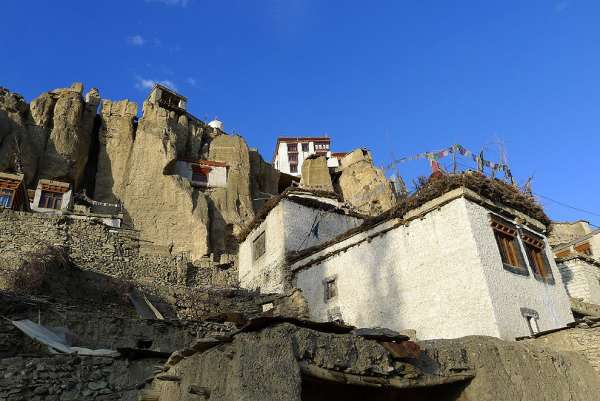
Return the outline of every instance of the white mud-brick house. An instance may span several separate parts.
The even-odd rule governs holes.
[[[333,194],[301,189],[288,189],[284,193],[269,201],[260,215],[253,222],[242,236],[239,251],[239,279],[241,287],[267,293],[282,293],[290,288],[289,270],[286,265],[285,259],[287,253],[320,244],[360,225],[364,216],[353,213],[341,206],[339,199]]]
[[[552,229],[551,242],[558,267],[569,296],[580,299],[585,302],[600,305],[600,229],[592,230],[588,222],[583,221],[568,223],[552,223]]]
[[[335,168],[340,166],[340,160],[348,153],[344,152],[331,152],[330,148],[331,144],[331,139],[326,136],[321,137],[278,137],[276,145],[273,160],[273,166],[281,172],[295,176],[300,176],[302,171],[302,166],[305,160],[311,156],[325,156],[327,159],[327,166],[331,168]]]
[[[389,327],[397,330],[414,329],[419,339],[454,338],[469,335],[487,335],[509,339],[563,327],[573,320],[568,297],[544,235],[545,225],[531,215],[487,198],[461,185],[455,185],[452,191],[442,185],[436,195],[421,203],[409,202],[366,222],[361,226],[321,244],[288,255],[286,267],[291,286],[301,289],[307,301],[311,318],[319,321],[338,320],[360,327]],[[487,186],[498,186],[504,191],[518,191],[503,183],[466,175],[454,176],[454,180],[472,179],[488,181]],[[293,228],[290,221],[282,235]],[[263,284],[271,290],[282,287]],[[240,263],[248,257],[240,254]]]
[[[207,160],[177,160],[175,164],[175,171],[174,173],[188,180],[193,186],[201,188],[223,188],[227,187],[227,178],[228,166],[226,163]]]
[[[44,179],[40,179],[34,194],[33,200],[31,204],[31,209],[38,212],[59,213],[66,211],[71,207],[72,201],[72,193],[71,184],[64,182]]]

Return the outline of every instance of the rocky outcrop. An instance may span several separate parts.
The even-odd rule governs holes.
[[[333,187],[329,170],[327,164],[327,160],[325,156],[321,156],[317,157],[309,157],[303,162],[301,175],[300,186],[305,188],[333,192]]]
[[[144,113],[137,128],[135,139],[128,161],[119,160],[127,166],[128,173],[124,181],[122,199],[128,216],[135,229],[140,231],[141,237],[148,242],[148,249],[166,249],[171,253],[189,253],[194,260],[208,253],[209,220],[208,205],[204,196],[193,190],[189,182],[178,176],[164,174],[165,167],[173,160],[185,156],[185,145],[188,139],[188,121],[185,114],[176,114],[147,101],[144,105]]]
[[[337,181],[338,192],[342,195],[345,201],[355,208],[359,212],[370,215],[376,215],[391,208],[395,203],[395,196],[390,184],[383,172],[383,171],[373,166],[372,158],[369,152],[363,149],[357,149],[347,155],[341,160],[340,175]]]
[[[463,369],[474,369],[476,377],[453,399],[457,401],[496,401],[500,399],[507,401],[552,401],[556,400],[589,401],[597,399],[597,390],[600,385],[600,377],[585,360],[576,354],[555,352],[533,345],[504,341],[490,337],[471,336],[453,340],[433,340],[419,343],[428,356],[423,361],[428,359],[439,366],[430,371],[459,371]],[[426,365],[422,369],[428,369]]]
[[[97,110],[100,100],[97,90],[93,89],[88,93],[85,101],[82,95],[83,86],[75,82],[71,88],[57,89],[41,95],[28,106],[20,96],[3,90],[0,95],[0,170],[17,170],[17,158],[27,178],[28,185],[34,183],[36,178],[44,178],[64,180],[73,183],[76,189],[80,189],[94,133],[93,128]]]
[[[237,235],[246,223],[254,217],[254,212],[252,200],[251,181],[252,176],[249,149],[245,141],[239,136],[219,135],[210,142],[208,160],[227,163],[227,188],[215,188],[207,192],[210,207],[211,227],[211,247],[214,252],[224,251],[234,242],[231,235]]]
[[[100,119],[98,158],[95,181],[94,198],[99,201],[113,203],[121,200],[124,192],[124,180],[128,173],[127,166],[135,137],[138,109],[137,104],[126,100],[117,101],[103,100],[102,105]]]
[[[210,127],[192,116],[183,109],[162,104],[154,95],[144,102],[142,119],[137,120],[138,105],[127,100],[117,101],[103,100],[100,115],[96,114],[100,99],[98,91],[94,88],[83,97],[83,85],[75,83],[69,88],[61,88],[42,94],[28,105],[23,98],[4,89],[0,90],[0,171],[22,170],[31,189],[40,177],[70,182],[78,193],[84,190],[97,201],[123,204],[127,224],[139,232],[146,244],[146,251],[176,254],[185,253],[195,260],[209,254],[235,254],[235,242],[230,238],[253,218],[255,211],[264,203],[261,199],[277,193],[279,173],[263,160],[256,151],[251,151],[241,137],[227,135],[219,129]],[[190,160],[207,159],[227,163],[227,188],[199,189],[167,169],[175,160]]]

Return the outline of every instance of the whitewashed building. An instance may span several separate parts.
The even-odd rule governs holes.
[[[174,173],[188,180],[193,186],[211,188],[223,188],[227,186],[227,171],[228,167],[226,163],[206,160],[177,160],[175,164],[175,169]]]
[[[239,280],[242,287],[266,293],[283,293],[289,285],[289,271],[286,264],[286,254],[320,244],[362,224],[362,216],[353,213],[341,207],[339,200],[332,193],[331,197],[321,193],[317,195],[312,191],[300,189],[289,189],[271,203],[263,213],[264,219],[259,218],[254,222],[239,248]]]
[[[72,204],[72,189],[70,184],[65,182],[43,179],[39,179],[37,187],[33,199],[30,206],[31,210],[39,212],[56,213],[68,210]]]
[[[268,258],[268,266],[277,266],[277,274],[271,274],[262,262],[253,261],[249,251],[262,229],[254,230],[242,245],[240,256],[240,281],[242,286],[278,292],[287,278],[291,285],[301,289],[307,301],[311,319],[322,321],[338,320],[360,327],[387,327],[398,330],[415,329],[419,339],[454,338],[469,335],[486,335],[510,339],[562,327],[573,320],[567,295],[544,234],[545,226],[540,222],[518,211],[484,198],[461,186],[399,217],[390,214],[364,224],[320,245],[301,245],[296,241],[286,249],[305,248],[303,252],[282,260],[285,250],[281,244]],[[266,241],[270,243],[306,225],[306,221],[295,222],[276,215],[278,211],[272,210],[265,220],[267,227],[271,221],[279,231]]]
[[[310,155],[326,156],[328,167],[339,167],[341,158],[347,154],[343,152],[331,152],[330,148],[331,144],[331,139],[325,136],[323,137],[279,137],[277,140],[273,162],[274,168],[284,173],[300,177],[303,163]]]
[[[587,220],[568,223],[553,223],[551,241],[556,261],[569,296],[580,299],[585,302],[600,305],[600,229],[592,230]]]

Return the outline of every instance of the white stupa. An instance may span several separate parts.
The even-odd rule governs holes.
[[[208,123],[208,126],[218,129],[222,131],[223,131],[224,126],[223,122],[216,118],[214,119]]]

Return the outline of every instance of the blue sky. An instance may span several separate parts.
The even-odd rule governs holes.
[[[600,181],[598,177],[600,87],[600,2],[591,0],[447,1],[224,0],[216,1],[193,0],[5,1],[0,6],[2,21],[0,85],[21,93],[28,101],[44,91],[82,80],[86,88],[99,87],[102,98],[143,100],[152,81],[163,81],[188,97],[189,110],[200,119],[221,118],[227,131],[239,133],[269,161],[277,135],[331,135],[334,150],[344,151],[363,146],[372,150],[377,163],[384,166],[393,158],[439,149],[458,143],[477,152],[484,148],[489,159],[498,160],[498,142],[504,143],[513,173],[520,183],[532,175],[534,193],[595,213],[589,215],[541,198],[551,218],[562,220],[582,218],[600,226]],[[425,160],[401,164],[400,171],[408,181],[428,170]]]

